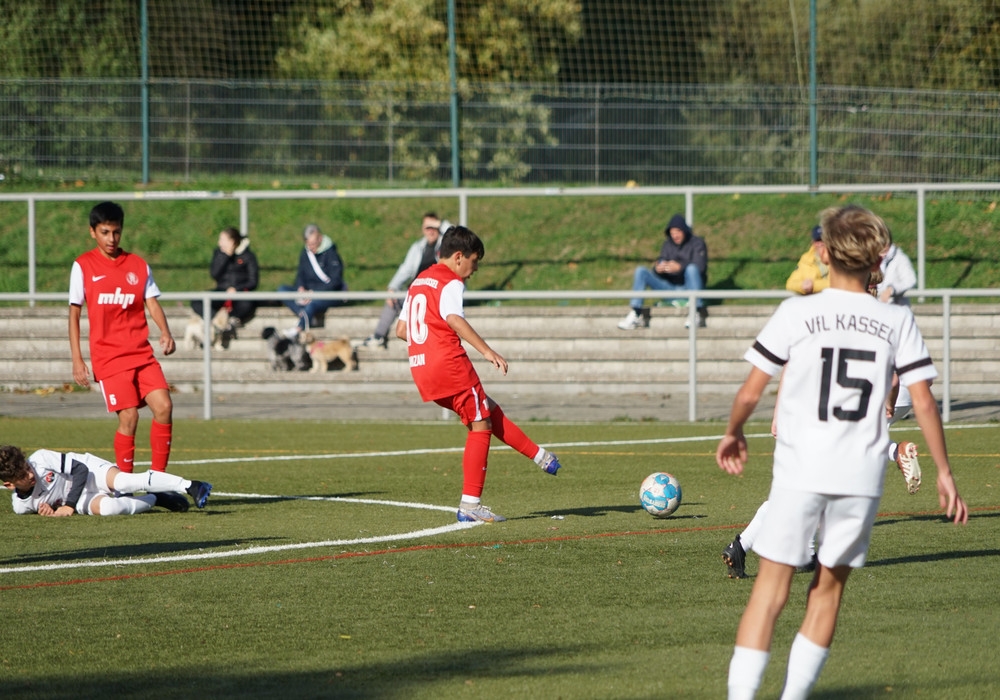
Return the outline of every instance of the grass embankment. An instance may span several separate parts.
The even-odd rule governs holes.
[[[628,290],[634,266],[651,262],[658,252],[665,223],[673,213],[685,211],[682,196],[632,195],[591,197],[561,196],[469,199],[469,225],[486,240],[486,262],[469,286],[476,290]],[[917,208],[914,198],[888,195],[708,195],[695,198],[695,231],[707,240],[710,255],[709,288],[720,290],[779,290],[809,243],[808,233],[823,207],[857,201],[885,217],[897,242],[916,262]],[[347,282],[352,290],[383,290],[409,244],[419,236],[420,214],[430,209],[455,222],[459,216],[457,199],[429,196],[425,199],[346,199],[250,201],[248,232],[261,263],[261,291],[292,282],[304,224],[314,221],[335,240],[345,261]],[[127,213],[123,247],[146,257],[163,291],[195,291],[212,287],[208,266],[220,227],[240,224],[237,201],[167,201],[150,199],[123,202]],[[927,288],[1000,287],[1000,215],[992,201],[943,198],[927,202],[926,283]],[[37,202],[37,290],[65,291],[72,260],[93,245],[87,233],[87,215],[92,202]],[[0,262],[4,269],[0,292],[27,292],[27,206],[22,202],[1,202],[0,207]],[[201,183],[203,190],[219,189],[211,183]]]

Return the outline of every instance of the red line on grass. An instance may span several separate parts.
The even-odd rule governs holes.
[[[0,586],[0,591],[31,589],[128,580],[245,568],[309,563],[394,554],[474,547],[483,548],[575,541],[579,541],[628,536],[656,535],[741,529],[745,527],[746,523],[727,525],[686,527],[602,533],[579,535],[566,535],[513,540],[502,540],[482,542],[468,542],[414,545],[405,547],[361,551],[261,562],[217,564],[158,572],[146,572],[103,577],[85,578],[54,582],[40,582],[28,584]],[[878,517],[918,516],[940,514],[940,510],[927,511],[878,513]],[[969,513],[1000,510],[1000,505],[971,508]]]

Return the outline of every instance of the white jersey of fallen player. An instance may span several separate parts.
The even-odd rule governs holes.
[[[31,495],[25,499],[18,497],[16,492],[12,492],[12,506],[15,514],[36,513],[43,502],[55,509],[63,505],[72,487],[71,469],[74,461],[83,463],[88,469],[87,482],[76,505],[76,513],[87,514],[90,501],[99,494],[116,494],[106,486],[107,470],[114,465],[99,457],[88,453],[63,453],[41,448],[28,457],[29,466],[35,471],[36,483]]]
[[[777,410],[779,427],[774,453],[774,484],[790,489],[833,495],[881,496],[889,437],[883,408],[895,368],[904,386],[920,380],[932,380],[937,374],[910,308],[881,303],[870,295],[831,288],[810,296],[790,298],[782,302],[744,357],[752,364],[772,376],[784,369]]]

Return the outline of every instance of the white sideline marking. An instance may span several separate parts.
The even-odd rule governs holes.
[[[335,453],[304,455],[285,455],[184,460],[171,460],[170,465],[193,465],[239,463],[250,461],[259,462],[274,462],[319,459],[339,459],[408,456],[418,455],[460,453],[464,451],[464,446],[448,448],[425,448],[408,450],[376,451],[353,453]],[[665,444],[693,442],[720,441],[724,435],[717,435],[603,441],[566,442],[546,444],[548,448]],[[966,429],[999,428],[1000,424],[950,424],[943,426],[945,430]],[[892,432],[919,432],[919,426],[895,428]],[[773,437],[769,433],[747,434],[746,438],[764,438]],[[490,447],[491,452],[495,450],[511,450],[505,444]],[[150,462],[136,462],[136,466],[148,466]]]
[[[454,512],[458,509],[453,506],[441,506],[416,502],[404,502],[388,500],[341,497],[313,496],[292,496],[219,492],[213,492],[211,496],[222,496],[251,499],[294,500],[325,501],[374,505],[384,505],[409,508],[435,510],[449,512]]]
[[[465,446],[448,448],[426,448],[407,450],[363,452],[359,453],[335,453],[304,455],[285,455],[206,459],[194,460],[171,460],[170,465],[192,465],[252,462],[286,461],[321,459],[336,459],[408,456],[430,454],[462,453]],[[570,442],[546,444],[551,448],[658,444],[709,441],[719,441],[723,435],[670,438],[658,438],[603,441]],[[490,451],[513,449],[505,445],[491,446]],[[748,435],[747,438],[762,437],[771,437],[769,433]],[[135,462],[138,466],[149,465],[149,462]]]
[[[360,538],[253,547],[228,551],[203,552],[196,554],[190,554],[79,562],[0,568],[0,574],[88,568],[136,566],[141,565],[229,558],[243,556],[313,548],[385,543],[402,540],[425,538],[482,525],[481,522],[455,522],[445,526],[389,535]],[[387,505],[454,512],[456,508],[426,504],[376,500],[333,497],[294,497],[275,495],[220,493],[214,495],[243,498],[259,498],[281,500],[315,500]]]

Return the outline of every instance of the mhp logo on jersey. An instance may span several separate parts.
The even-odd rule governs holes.
[[[55,474],[50,471],[46,471],[43,480],[48,484],[52,484],[55,480]]]
[[[107,292],[99,294],[97,301],[98,305],[119,305],[124,309],[134,303],[136,296],[132,293],[122,293],[121,287],[117,287],[114,293]]]

